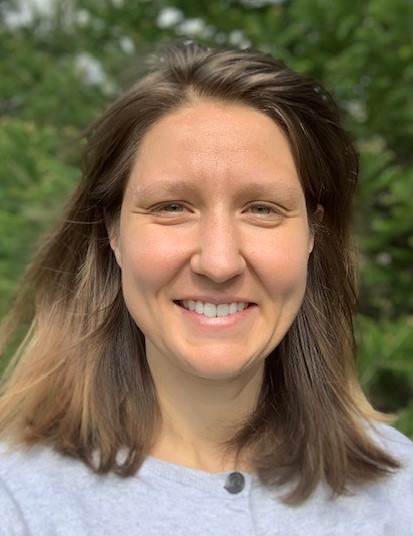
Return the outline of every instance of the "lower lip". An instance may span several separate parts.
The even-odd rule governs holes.
[[[175,304],[186,318],[196,325],[197,327],[204,328],[214,328],[214,329],[235,327],[239,325],[249,317],[256,307],[256,305],[251,305],[242,311],[229,315],[221,317],[208,317],[186,309],[178,304]]]

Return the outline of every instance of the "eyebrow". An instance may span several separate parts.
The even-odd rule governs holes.
[[[140,184],[134,185],[133,198],[137,202],[141,196],[157,194],[166,195],[174,195],[193,194],[197,191],[197,187],[191,182],[181,180],[179,181],[169,181],[166,180],[162,181],[158,181],[144,185]]]
[[[248,197],[264,198],[268,195],[281,198],[286,201],[294,201],[300,198],[303,193],[301,189],[290,185],[281,180],[266,183],[258,182],[251,182],[240,186],[239,193],[239,198]],[[136,203],[142,196],[151,195],[181,196],[190,195],[196,195],[199,191],[199,186],[189,181],[182,180],[176,181],[161,180],[144,185],[140,184],[135,185],[133,191],[133,198]]]
[[[281,180],[269,182],[264,184],[260,182],[251,182],[243,186],[240,190],[242,196],[248,196],[260,198],[260,197],[264,198],[268,195],[273,195],[276,197],[282,197],[283,199],[292,201],[300,198],[303,194],[302,189],[288,184]]]

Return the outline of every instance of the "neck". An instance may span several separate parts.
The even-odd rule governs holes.
[[[156,366],[150,366],[157,393],[161,414],[160,428],[151,452],[152,456],[171,462],[211,472],[217,472],[236,469],[248,471],[247,453],[242,453],[238,456],[230,451],[225,443],[229,441],[255,409],[262,381],[263,371],[262,366],[239,377],[226,380],[209,380],[192,376],[182,371],[169,375],[164,365],[160,371]]]

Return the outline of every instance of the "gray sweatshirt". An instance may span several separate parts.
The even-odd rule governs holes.
[[[378,439],[390,452],[404,463],[405,467],[392,476],[377,483],[358,486],[346,495],[333,499],[327,486],[320,485],[310,499],[298,506],[287,506],[279,500],[280,491],[271,490],[262,486],[255,475],[238,473],[212,474],[172,464],[149,457],[136,476],[124,479],[114,475],[99,476],[94,474],[80,461],[59,455],[46,446],[36,447],[28,452],[20,451],[6,452],[6,445],[1,445],[0,453],[0,535],[37,536],[121,536],[128,535],[151,536],[225,536],[229,535],[292,536],[413,536],[413,443],[389,426],[379,426],[383,438]]]

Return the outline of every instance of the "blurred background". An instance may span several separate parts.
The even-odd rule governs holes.
[[[413,44],[413,0],[172,0],[0,0],[0,318],[11,304],[25,268],[42,235],[55,218],[79,176],[82,131],[122,90],[131,85],[142,72],[144,56],[161,40],[186,37],[205,43],[245,48],[251,46],[270,52],[298,71],[313,76],[329,88],[341,106],[345,123],[356,141],[361,159],[361,175],[356,204],[356,235],[360,253],[360,305],[356,323],[360,377],[370,399],[377,408],[395,414],[397,427],[413,438]]]

